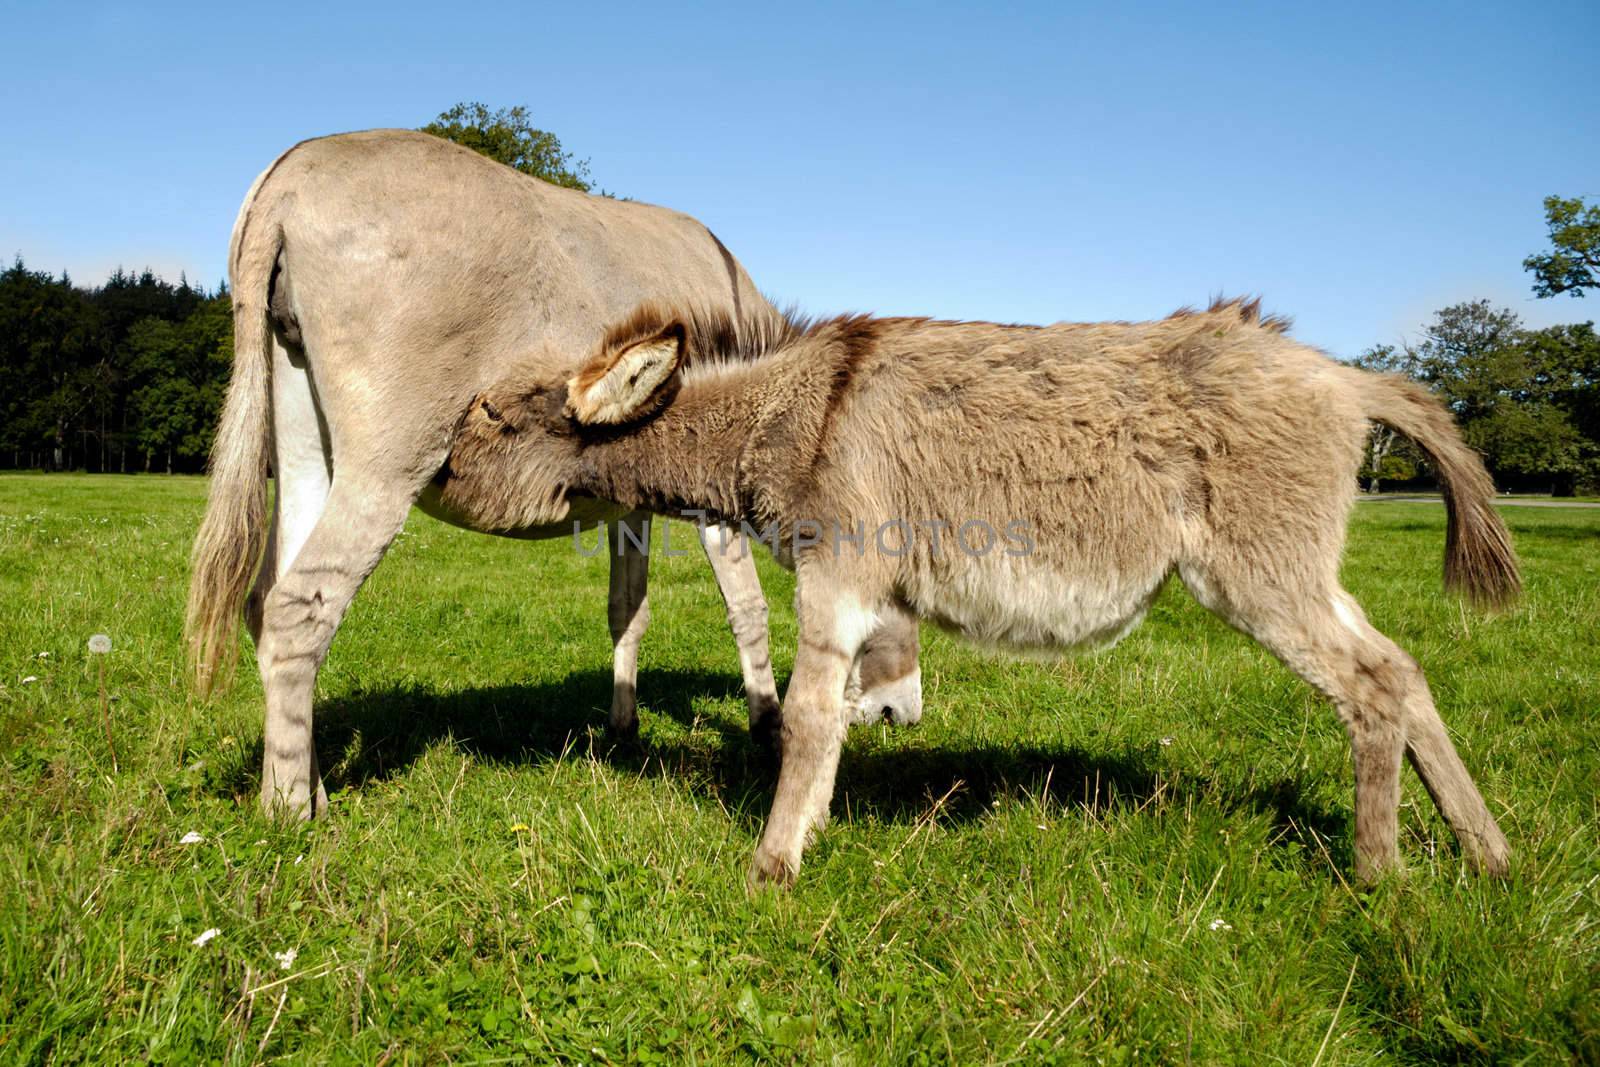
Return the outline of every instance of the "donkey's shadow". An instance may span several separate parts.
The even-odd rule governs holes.
[[[630,773],[670,775],[716,801],[753,830],[764,820],[776,781],[777,759],[752,741],[742,719],[704,711],[706,701],[729,702],[743,709],[743,692],[736,677],[713,672],[671,669],[641,670],[640,691],[649,698],[640,713],[644,728],[639,739],[615,740],[604,729],[613,678],[607,670],[577,670],[558,683],[487,686],[443,692],[419,688],[393,688],[335,697],[318,706],[316,728],[320,761],[329,790],[356,789],[404,771],[431,748],[445,742],[478,760],[499,764],[537,765],[578,754],[599,759]],[[1114,754],[1061,744],[926,744],[910,729],[909,736],[847,741],[838,772],[834,820],[864,818],[911,823],[939,802],[941,818],[963,823],[990,812],[997,802],[1035,800],[1062,807],[1141,808],[1160,796],[1169,804],[1193,797],[1197,803],[1269,813],[1275,827],[1297,837],[1308,829],[1341,851],[1348,829],[1348,812],[1331,810],[1307,798],[1296,781],[1234,788],[1188,772],[1175,785],[1160,778],[1153,751]],[[650,716],[672,719],[673,729],[651,729]]]

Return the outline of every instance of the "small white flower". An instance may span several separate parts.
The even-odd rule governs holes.
[[[281,969],[286,970],[290,970],[298,955],[297,950],[292,947],[284,951],[272,954],[279,964]]]
[[[185,845],[197,844],[204,841],[203,835],[195,831],[189,831],[180,838],[179,843]]]
[[[110,653],[112,646],[110,636],[103,634],[93,634],[88,641],[88,648],[91,653],[100,654]]]
[[[38,680],[37,676],[30,675],[25,677],[21,680],[21,684],[29,684],[37,682]]]
[[[201,933],[192,940],[192,944],[198,947],[202,947],[221,933],[220,928],[209,928]]]
[[[294,861],[294,865],[300,865],[304,857],[302,853],[296,857]]]
[[[1170,736],[1159,738],[1159,744],[1164,747],[1171,746],[1174,742],[1174,738]]]
[[[37,658],[42,660],[50,658],[50,653],[47,651],[42,651],[37,654]]]
[[[1222,930],[1233,930],[1233,926],[1220,917],[1212,920],[1208,928],[1213,931]]]

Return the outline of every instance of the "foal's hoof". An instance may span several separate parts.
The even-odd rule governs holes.
[[[771,887],[788,890],[794,883],[797,875],[797,868],[791,865],[788,860],[781,856],[763,849],[758,849],[753,859],[747,880],[747,887],[752,893]]]
[[[1463,850],[1470,866],[1479,875],[1502,878],[1509,874],[1511,852],[1509,844],[1497,829],[1494,834],[1484,834],[1463,840]]]

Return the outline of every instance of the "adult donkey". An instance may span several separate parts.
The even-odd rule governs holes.
[[[195,549],[186,627],[202,692],[226,673],[242,613],[255,643],[266,696],[262,805],[310,817],[327,805],[311,741],[314,678],[350,601],[398,532],[413,502],[449,521],[465,523],[426,490],[440,472],[471,398],[504,375],[507,357],[548,344],[579,355],[599,340],[605,325],[645,298],[707,302],[744,326],[777,318],[735,259],[703,225],[681,213],[556,188],[435,137],[407,131],[369,131],[305,141],[282,155],[256,180],[242,206],[232,234],[229,263],[235,315],[235,364],[212,459],[213,484]],[[771,732],[779,703],[767,654],[766,608],[748,552],[726,551],[730,537],[716,533],[708,550],[738,643],[753,729]],[[635,657],[648,617],[644,553],[624,535],[612,563],[609,615],[614,647],[613,728],[635,729]],[[904,627],[882,652],[861,662],[862,705],[906,721],[921,714],[913,629]],[[573,525],[612,519],[636,532],[648,529],[645,515],[594,498],[568,504],[554,485],[545,524],[475,528],[529,538],[570,535]],[[270,533],[266,516],[268,460],[278,480]]]

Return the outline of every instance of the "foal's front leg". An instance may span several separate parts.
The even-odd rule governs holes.
[[[825,823],[846,728],[844,693],[852,663],[875,620],[860,598],[832,587],[834,583],[819,575],[809,579],[803,567],[797,569],[796,605],[799,640],[794,670],[784,699],[780,735],[782,762],[775,799],[764,835],[753,859],[750,884],[792,884],[798,872],[802,853],[812,832]]]

